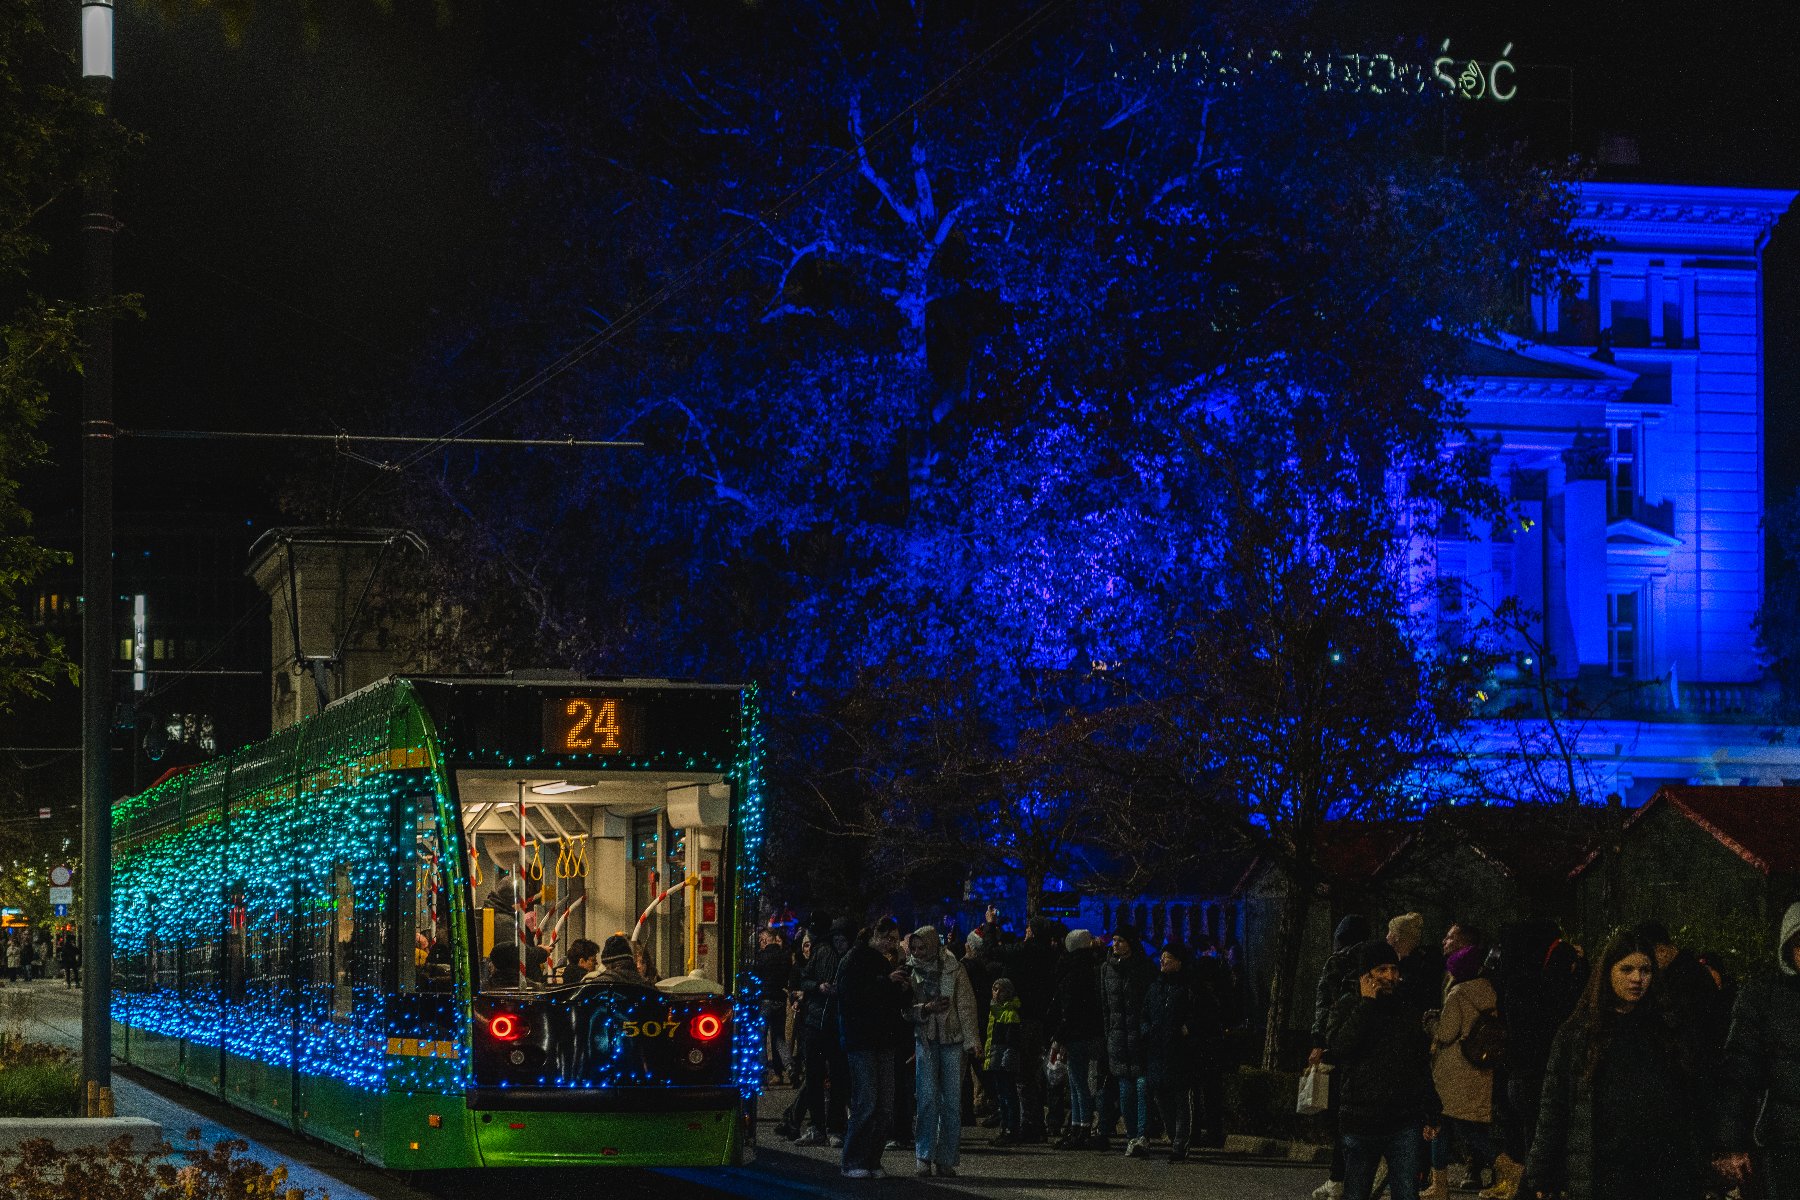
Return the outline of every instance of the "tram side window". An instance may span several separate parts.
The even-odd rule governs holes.
[[[147,942],[146,946],[148,983],[151,992],[179,993],[178,946],[173,917],[162,897],[152,894],[147,896]]]
[[[244,882],[239,880],[226,890],[225,967],[227,1000],[234,1003],[242,1003],[247,997],[247,979],[249,966],[247,942],[247,909]]]
[[[356,925],[355,893],[349,864],[339,864],[332,873],[332,917],[328,925],[329,955],[329,980],[331,987],[331,1009],[334,1015],[349,1015],[353,1008],[353,954]]]
[[[411,823],[413,851],[409,866],[402,866],[400,881],[402,891],[398,990],[404,992],[449,993],[453,986],[453,968],[449,921],[449,902],[443,844],[435,814],[435,797],[428,792],[419,798]]]

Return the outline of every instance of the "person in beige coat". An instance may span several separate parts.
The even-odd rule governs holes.
[[[913,1002],[908,1012],[915,1031],[915,1148],[918,1175],[956,1176],[959,1157],[961,1126],[961,1084],[965,1057],[981,1053],[984,1035],[977,1022],[977,1010],[969,978],[960,960],[944,948],[936,928],[924,925],[910,936],[907,966]]]
[[[1493,1165],[1488,1128],[1492,1119],[1493,1070],[1477,1068],[1464,1056],[1462,1044],[1482,1014],[1494,1012],[1499,998],[1491,982],[1480,975],[1481,951],[1473,945],[1454,952],[1446,962],[1450,985],[1443,1007],[1430,1027],[1433,1037],[1433,1081],[1443,1109],[1445,1126],[1432,1146],[1432,1183],[1420,1200],[1448,1200],[1448,1168],[1456,1145],[1469,1155],[1477,1173]]]

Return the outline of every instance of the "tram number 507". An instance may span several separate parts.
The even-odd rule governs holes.
[[[614,754],[626,749],[632,740],[627,718],[629,714],[616,698],[588,697],[567,697],[546,701],[544,708],[544,740],[546,749],[552,753],[575,754]]]
[[[656,1021],[624,1021],[622,1027],[623,1036],[632,1038],[641,1037],[649,1038],[664,1037],[674,1038],[680,1025],[675,1021],[660,1022]]]

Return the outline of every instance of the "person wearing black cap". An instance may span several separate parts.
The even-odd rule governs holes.
[[[1365,917],[1351,913],[1342,919],[1334,932],[1333,951],[1324,964],[1316,985],[1309,1066],[1323,1063],[1330,1036],[1330,1022],[1336,1003],[1357,991],[1356,955],[1360,945],[1371,938],[1370,924]],[[1313,1200],[1342,1200],[1345,1168],[1341,1138],[1336,1135],[1338,1088],[1329,1089],[1326,1119],[1332,1131],[1332,1153],[1328,1181],[1313,1191]]]
[[[1416,1200],[1421,1138],[1434,1139],[1441,1109],[1431,1076],[1428,1041],[1416,1013],[1394,996],[1400,977],[1397,954],[1386,941],[1363,942],[1356,953],[1357,991],[1334,1004],[1326,1059],[1333,1064],[1332,1089],[1339,1092],[1339,1128],[1345,1155],[1344,1200],[1370,1200],[1378,1164],[1385,1159],[1394,1200]]]
[[[591,979],[595,983],[646,988],[653,986],[638,969],[630,938],[616,932],[607,938],[601,948],[600,961],[601,971]]]

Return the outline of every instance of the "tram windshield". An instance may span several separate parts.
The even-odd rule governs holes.
[[[730,789],[720,776],[623,775],[617,772],[534,778],[489,769],[456,772],[477,976],[481,992],[531,991],[597,983],[681,993],[722,993],[729,917],[723,860]]]

